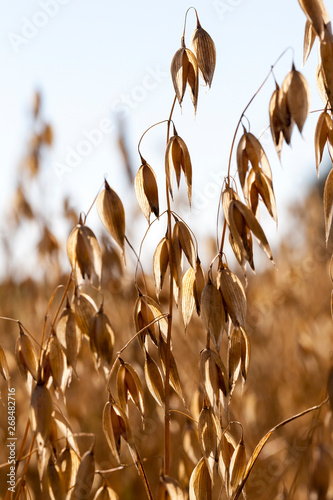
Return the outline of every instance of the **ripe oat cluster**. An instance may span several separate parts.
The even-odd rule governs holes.
[[[51,296],[40,342],[36,341],[21,321],[15,350],[16,362],[25,383],[30,402],[25,431],[17,448],[15,491],[7,490],[6,499],[33,498],[29,485],[32,466],[37,470],[41,497],[54,499],[119,499],[113,484],[114,474],[122,474],[122,482],[126,484],[126,475],[134,468],[141,478],[147,499],[167,500],[245,499],[247,482],[260,454],[271,436],[282,427],[310,413],[317,415],[325,404],[333,412],[333,368],[329,374],[325,397],[320,403],[278,423],[267,432],[257,444],[247,445],[246,426],[238,418],[233,404],[235,393],[240,402],[250,367],[250,337],[247,330],[247,268],[254,270],[253,239],[257,242],[270,261],[274,262],[271,248],[259,220],[259,206],[263,206],[276,223],[278,218],[270,163],[259,139],[242,124],[245,112],[269,77],[273,77],[276,87],[267,106],[272,139],[279,157],[284,143],[290,144],[295,124],[301,134],[310,109],[310,91],[306,80],[294,63],[280,86],[276,81],[273,71],[280,58],[271,68],[267,77],[243,111],[235,131],[228,166],[219,201],[223,224],[215,256],[206,272],[202,267],[195,235],[184,219],[172,208],[183,177],[190,206],[192,195],[192,167],[190,153],[183,137],[179,136],[172,117],[177,103],[181,106],[187,91],[197,111],[200,77],[208,88],[212,86],[216,60],[215,43],[199,22],[198,13],[194,8],[197,24],[191,39],[191,50],[185,44],[186,13],[181,43],[171,62],[171,77],[174,89],[174,99],[168,119],[153,125],[140,138],[138,149],[141,164],[134,179],[134,188],[139,206],[148,223],[147,234],[153,224],[165,224],[165,235],[156,245],[153,258],[153,277],[144,274],[141,259],[142,244],[137,255],[127,237],[125,212],[121,199],[107,181],[95,200],[98,214],[116,248],[122,266],[126,265],[127,247],[134,252],[137,263],[133,284],[135,295],[131,338],[116,351],[115,344],[122,334],[115,329],[107,311],[102,283],[104,268],[101,246],[94,232],[87,224],[88,215],[81,214],[67,240],[67,253],[71,271],[66,286]],[[324,104],[317,122],[314,142],[317,173],[326,146],[333,162],[333,38],[330,19],[322,0],[298,0],[307,18],[304,42],[304,63],[316,39],[319,46],[317,85]],[[75,384],[78,397],[85,388],[80,381],[79,358],[83,350],[91,354],[98,374],[92,384],[102,384],[104,389],[104,410],[95,419],[104,436],[84,432],[84,415],[75,417],[82,427],[82,432],[75,432],[67,412],[69,388]],[[194,316],[199,318],[204,333],[200,340],[194,393],[184,390],[181,374],[182,361],[177,352],[177,336],[185,335]],[[166,144],[164,155],[166,207],[160,208],[157,177],[152,167],[141,154],[140,147],[143,136],[156,126],[165,126]],[[320,450],[318,460],[310,469],[309,493],[318,499],[326,499],[332,480],[330,454]],[[324,202],[326,243],[330,241],[333,216],[333,175],[331,170],[325,183]],[[163,441],[163,457],[142,456],[142,438]],[[0,372],[10,388],[11,372],[5,350],[0,345]],[[230,269],[225,252],[227,235],[239,269]],[[46,125],[37,148],[52,141],[50,130]],[[231,160],[235,152],[239,186],[230,174]],[[108,446],[108,456],[102,464],[97,452],[103,446]],[[159,477],[152,478],[152,461],[159,462]],[[290,499],[289,493],[286,488],[279,498]],[[55,311],[50,322],[48,314],[53,307]],[[86,447],[82,453],[82,436]],[[39,151],[34,148],[36,162]],[[87,408],[89,415],[95,409]]]

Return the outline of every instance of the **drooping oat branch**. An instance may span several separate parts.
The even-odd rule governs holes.
[[[238,131],[245,113],[261,90],[273,72],[273,69],[284,55],[290,48],[290,47],[284,50],[271,67],[267,75],[257,90],[251,98],[245,107],[239,119],[235,129],[230,150],[228,165],[226,180],[226,185],[228,188],[230,184],[231,172],[231,168],[232,156],[233,152]],[[224,218],[224,223],[222,233],[220,248],[220,253],[224,252],[223,251],[227,223]],[[222,202],[222,198],[223,188],[221,190],[218,204],[217,217],[217,227],[218,229],[218,224]]]

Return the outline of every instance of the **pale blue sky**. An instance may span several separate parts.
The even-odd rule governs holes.
[[[55,217],[61,196],[69,193],[78,211],[87,209],[101,185],[105,174],[126,205],[134,195],[127,184],[112,128],[115,122],[115,109],[126,115],[129,141],[134,159],[139,167],[139,158],[136,154],[137,143],[144,130],[157,121],[168,118],[174,94],[169,70],[172,57],[180,45],[185,13],[190,4],[186,0],[129,2],[74,0],[2,0],[0,59],[1,63],[0,94],[0,142],[1,156],[0,213],[1,218],[15,185],[15,172],[24,153],[28,127],[28,110],[34,90],[41,89],[44,97],[44,113],[55,130],[55,143],[46,160],[44,173],[46,212]],[[312,90],[311,110],[322,106],[315,87],[315,70],[317,63],[317,44],[303,69],[302,56],[305,18],[297,0],[198,0],[193,4],[197,9],[201,24],[213,38],[217,52],[217,66],[211,90],[200,87],[197,115],[195,119],[189,96],[185,96],[182,115],[177,105],[174,117],[178,133],[187,143],[193,162],[193,216],[188,218],[189,222],[214,235],[218,195],[218,184],[225,173],[234,129],[242,110],[266,76],[272,64],[287,47],[293,47],[296,67],[307,77]],[[272,166],[279,215],[279,232],[287,230],[288,222],[282,210],[291,199],[295,190],[302,196],[305,184],[316,179],[313,148],[313,136],[316,118],[312,115],[308,118],[302,139],[295,128],[291,147],[283,146],[282,169],[267,131],[263,138],[263,144]],[[165,129],[160,127],[145,136],[141,153],[156,171],[161,192],[163,191]],[[268,126],[268,103],[275,86],[272,77],[247,112],[253,134],[258,135]],[[59,164],[65,164],[70,151],[73,165],[73,150],[78,151],[88,136],[96,142],[85,156],[76,156],[76,166],[59,178]],[[279,84],[291,68],[292,52],[288,51],[274,71]],[[194,11],[188,14],[186,37],[188,46],[195,24]],[[274,223],[263,217],[263,224],[267,233],[275,235]],[[145,223],[143,215],[136,231],[143,235]],[[92,130],[103,127],[105,131],[91,137]],[[332,16],[332,0],[326,0],[326,5]],[[91,225],[98,219],[93,215]]]

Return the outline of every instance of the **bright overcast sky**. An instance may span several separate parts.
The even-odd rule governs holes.
[[[124,201],[134,196],[134,190],[128,185],[116,143],[115,124],[116,111],[126,117],[127,136],[135,168],[141,165],[135,148],[141,135],[151,124],[168,118],[174,94],[169,70],[172,57],[180,45],[185,13],[190,4],[184,0],[161,1],[145,0],[139,2],[103,0],[17,0],[2,2],[3,12],[0,19],[1,46],[0,113],[1,178],[0,189],[0,217],[15,187],[17,167],[24,154],[29,129],[28,112],[34,91],[40,89],[44,98],[43,114],[53,127],[55,139],[52,149],[45,162],[43,203],[47,200],[46,212],[56,216],[60,198],[69,194],[77,211],[87,210],[99,189],[105,176]],[[232,136],[242,110],[266,76],[271,66],[287,47],[293,47],[296,68],[304,73],[312,89],[311,110],[322,106],[315,85],[315,70],[317,63],[317,43],[303,69],[302,57],[305,16],[296,0],[198,0],[193,4],[197,9],[201,24],[213,38],[217,52],[217,65],[211,91],[201,85],[196,119],[187,94],[181,115],[178,104],[173,117],[178,132],[188,145],[193,165],[193,215],[190,224],[199,224],[204,233],[214,235],[219,187],[226,172]],[[268,131],[263,135],[262,142],[271,163],[279,213],[296,191],[301,197],[306,184],[316,179],[313,140],[316,115],[310,115],[304,128],[303,140],[295,128],[292,139],[293,148],[283,147],[281,168]],[[155,170],[161,191],[163,191],[165,127],[160,126],[148,133],[142,144],[142,154]],[[271,77],[246,114],[254,134],[259,136],[268,125],[268,103],[275,86]],[[279,84],[291,69],[293,52],[289,49],[273,71]],[[187,18],[186,42],[188,46],[195,26],[195,12],[190,11]],[[282,217],[279,222],[279,231],[286,230],[288,220]],[[333,15],[332,0],[325,0],[328,9]],[[271,220],[265,230],[269,233],[275,225]],[[70,170],[60,176],[61,165]],[[143,218],[140,234],[146,229]]]

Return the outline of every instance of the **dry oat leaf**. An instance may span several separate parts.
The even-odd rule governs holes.
[[[66,446],[61,452],[58,458],[58,463],[60,470],[60,474],[61,478],[64,488],[65,493],[67,493],[74,487],[78,469],[79,469],[80,461],[78,454],[70,447],[66,440]]]
[[[149,391],[159,405],[163,406],[165,401],[165,397],[164,386],[162,376],[160,370],[155,362],[151,357],[147,351],[145,351],[145,361],[144,370],[145,378]]]
[[[204,457],[202,457],[191,474],[189,486],[189,500],[212,500],[212,487],[211,480],[207,466]]]
[[[319,176],[319,166],[322,160],[323,153],[325,145],[329,138],[329,134],[333,127],[332,119],[325,109],[319,116],[316,127],[315,132],[315,140],[314,138],[315,145],[316,165],[317,173],[318,178]]]
[[[200,354],[200,376],[207,398],[214,409],[221,399],[221,395],[227,396],[226,370],[221,359],[214,351],[209,348],[203,349]]]
[[[231,458],[229,470],[230,476],[230,485],[231,495],[233,495],[241,482],[245,471],[246,463],[246,451],[244,442],[242,437],[240,441],[237,445]]]
[[[28,371],[30,373],[34,380],[37,380],[38,362],[37,356],[34,348],[28,336],[24,332],[20,324],[19,327],[19,332],[20,334],[16,342],[15,349],[15,354],[18,366],[22,375],[26,380]]]
[[[245,291],[243,286],[237,275],[232,272],[228,267],[222,266],[218,272],[218,283],[220,291],[222,295],[224,305],[226,310],[235,326],[244,326],[245,322],[247,301]]]
[[[259,244],[259,245],[273,263],[274,261],[270,247],[266,237],[259,223],[249,208],[241,202],[235,199],[230,204],[230,205],[234,204],[236,208],[240,211],[245,220],[247,226],[256,238]]]
[[[216,460],[217,452],[217,437],[216,420],[215,416],[211,407],[204,407],[200,413],[198,424],[198,434],[202,452],[205,459],[206,463],[211,479],[213,480],[214,470],[217,464]]]
[[[125,251],[125,214],[122,202],[117,194],[109,185],[105,179],[105,188],[99,195],[97,201],[97,211],[102,222],[112,237],[122,250],[123,256]]]
[[[181,384],[177,366],[175,359],[171,350],[170,349],[169,356],[169,382],[171,386],[175,391],[181,399],[186,408],[186,404]],[[164,377],[166,373],[167,351],[167,343],[163,339],[160,335],[158,349],[159,357],[164,375]]]
[[[180,184],[181,171],[183,171],[185,179],[189,204],[191,207],[192,187],[192,166],[189,151],[183,139],[179,136],[174,127],[174,134],[168,142],[165,154],[165,169],[168,189],[172,198],[173,198],[173,174],[175,172],[178,189]]]
[[[166,273],[169,263],[169,241],[167,237],[164,237],[158,244],[154,253],[153,260],[153,271],[155,286],[157,297],[159,297],[159,294],[162,289]]]
[[[197,259],[193,239],[191,233],[186,225],[180,220],[176,220],[173,231],[173,241],[177,241],[181,249],[184,253],[188,262],[192,268],[196,268],[196,261]]]
[[[173,478],[169,476],[162,475],[160,478],[161,483],[163,484],[169,496],[169,500],[185,500],[185,497],[182,489],[179,483]]]
[[[95,354],[98,365],[102,362],[104,364],[109,368],[111,366],[115,335],[108,317],[103,310],[103,306],[101,306],[98,312],[91,319],[89,330],[90,345],[91,351]]]
[[[101,486],[96,492],[93,500],[119,500],[119,496],[118,495],[111,487],[106,484],[103,485],[105,486]]]
[[[56,330],[57,336],[63,348],[66,355],[67,361],[68,366],[72,369],[77,377],[76,369],[77,357],[80,350],[82,338],[81,332],[77,326],[74,313],[71,308],[67,300],[67,304],[65,308],[62,312],[60,316],[56,326]]]
[[[283,126],[284,120],[279,105],[279,100],[280,88],[276,82],[276,88],[271,97],[269,105],[269,109],[270,127],[271,133],[276,150],[278,154],[279,158],[281,158],[281,153],[283,140],[284,136],[283,131]]]
[[[187,84],[189,88],[191,99],[193,103],[195,111],[196,113],[199,86],[198,85],[198,65],[196,57],[191,50],[185,48],[184,42],[182,39],[182,46],[175,54],[171,63],[171,74],[174,87],[177,98],[180,105],[182,104]]]
[[[330,34],[326,29],[324,37],[320,41],[320,57],[322,76],[324,87],[328,102],[329,101],[331,109],[333,108],[333,38],[331,32]]]
[[[333,169],[331,169],[328,175],[325,183],[324,192],[324,203],[325,225],[325,239],[327,244],[330,235],[333,217]]]
[[[155,172],[153,170],[148,164],[144,161],[140,167],[135,178],[135,190],[137,199],[140,207],[149,224],[151,212],[153,212],[158,219],[159,215],[159,209],[158,190]]]
[[[185,331],[186,332],[187,327],[189,323],[193,313],[195,305],[194,291],[195,277],[195,271],[191,266],[186,272],[183,277],[182,284],[182,298],[181,296],[182,302],[181,307],[182,315]]]
[[[310,89],[306,79],[300,72],[296,70],[295,66],[293,64],[291,72],[287,76],[282,85],[282,91],[286,93],[287,101],[287,105],[292,118],[295,122],[301,134],[302,130],[310,109]]]
[[[29,417],[32,430],[36,436],[36,440],[39,451],[41,452],[49,438],[51,428],[53,405],[52,398],[49,391],[45,385],[41,383],[37,383],[32,393],[29,409]]]
[[[216,348],[219,349],[221,343],[224,323],[225,325],[226,317],[221,294],[214,284],[209,279],[202,292],[201,299],[201,317],[207,330],[208,330]]]
[[[131,399],[137,408],[143,419],[144,417],[144,393],[140,379],[133,367],[128,363],[124,362],[121,358],[119,358],[120,364],[121,362],[117,375],[116,384],[119,403],[122,409],[126,411],[127,406],[127,402],[129,398]]]
[[[330,24],[330,18],[324,4],[323,0],[298,0],[301,7],[308,19],[310,21],[317,36],[320,38],[323,33],[325,29],[325,25]]]
[[[100,285],[102,268],[102,255],[101,250],[95,235],[90,228],[82,224],[81,217],[79,222],[71,232],[67,240],[67,254],[74,274],[78,285],[87,278],[91,283],[96,278],[98,287]]]
[[[216,61],[216,50],[215,45],[212,39],[208,33],[202,28],[198,19],[197,20],[197,27],[192,36],[191,41],[191,50],[196,56],[199,69],[201,75],[207,85],[211,88],[211,85],[215,69]]]
[[[89,339],[90,324],[92,319],[98,310],[97,306],[95,302],[90,295],[80,292],[80,288],[76,288],[75,291],[72,304],[72,309],[74,313],[77,326],[82,334],[86,335]]]
[[[56,394],[60,390],[64,394],[67,382],[69,373],[67,369],[67,366],[65,354],[62,349],[61,345],[55,333],[56,332],[52,332],[49,340],[47,344],[45,355],[45,360],[49,365],[50,373],[52,377],[54,386],[56,390]]]
[[[63,499],[65,495],[64,485],[62,481],[60,471],[58,465],[54,461],[52,455],[50,455],[46,471],[46,475],[48,487],[48,492],[51,499],[54,500]]]
[[[81,461],[76,477],[75,485],[71,493],[70,500],[87,500],[90,496],[91,491],[93,484],[95,473],[95,460],[93,448],[84,454]]]
[[[9,381],[10,377],[9,369],[6,356],[1,344],[0,345],[0,372],[5,381]]]
[[[309,56],[314,43],[316,37],[316,33],[311,22],[307,19],[305,26],[304,40],[303,49],[303,66],[307,60]]]

